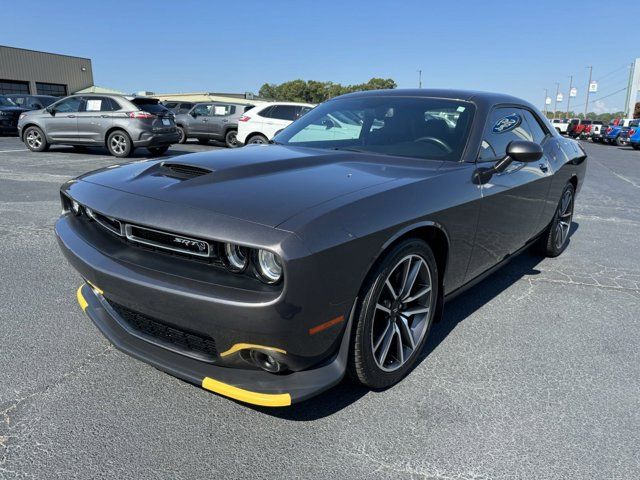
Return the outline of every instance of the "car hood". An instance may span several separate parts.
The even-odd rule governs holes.
[[[435,175],[443,162],[342,151],[325,150],[272,145],[261,145],[228,150],[190,154],[161,160],[148,160],[109,167],[81,176],[79,180],[162,201],[198,208],[268,226],[276,227],[294,215],[325,202],[356,191],[408,177],[419,179]]]

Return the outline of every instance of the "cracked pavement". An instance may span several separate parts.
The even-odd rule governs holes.
[[[42,154],[27,152],[16,138],[0,137],[0,343],[0,478],[86,479],[91,478],[248,478],[431,479],[640,479],[640,242],[640,152],[610,146],[585,144],[590,157],[586,183],[578,197],[570,247],[558,259],[542,259],[527,253],[446,306],[444,320],[433,327],[422,361],[404,381],[385,392],[368,392],[347,383],[293,409],[269,410],[249,407],[215,395],[156,370],[113,349],[77,306],[74,293],[81,280],[60,255],[51,228],[59,212],[58,186],[67,178],[117,162],[103,151],[77,153],[63,146]],[[214,148],[189,144],[171,148],[177,154]]]

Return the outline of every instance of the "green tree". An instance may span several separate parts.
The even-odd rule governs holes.
[[[270,84],[266,83],[259,89],[259,95],[264,98],[272,99],[278,101],[291,101],[311,103],[320,103],[333,97],[347,93],[365,90],[386,89],[392,89],[397,87],[396,83],[392,79],[372,78],[367,83],[344,86],[340,84],[331,82],[323,82],[312,80],[307,81],[299,79],[286,82],[279,84]]]

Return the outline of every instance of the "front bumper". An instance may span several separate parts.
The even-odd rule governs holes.
[[[11,134],[16,135],[18,134],[17,119],[15,119],[0,117],[0,132],[6,134]]]
[[[337,354],[327,362],[312,369],[286,374],[272,374],[264,371],[223,367],[202,362],[168,350],[131,335],[123,325],[122,320],[115,315],[104,298],[101,290],[88,284],[84,284],[77,290],[77,298],[81,307],[104,335],[116,348],[161,370],[208,390],[236,400],[260,406],[273,407],[287,406],[305,400],[326,390],[340,382],[345,374],[352,318],[350,317],[346,331]]]

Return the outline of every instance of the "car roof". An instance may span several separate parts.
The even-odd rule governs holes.
[[[479,91],[456,89],[383,89],[379,90],[373,90],[356,92],[343,95],[335,98],[351,98],[385,96],[400,96],[413,97],[436,98],[441,98],[466,101],[490,105],[503,103],[508,104],[520,104],[530,106],[529,102],[513,96],[505,94]]]
[[[287,105],[302,106],[315,107],[315,105],[313,104],[297,102],[296,102],[277,101],[279,102],[269,102],[263,105],[259,105],[259,107],[266,107],[276,105]]]

